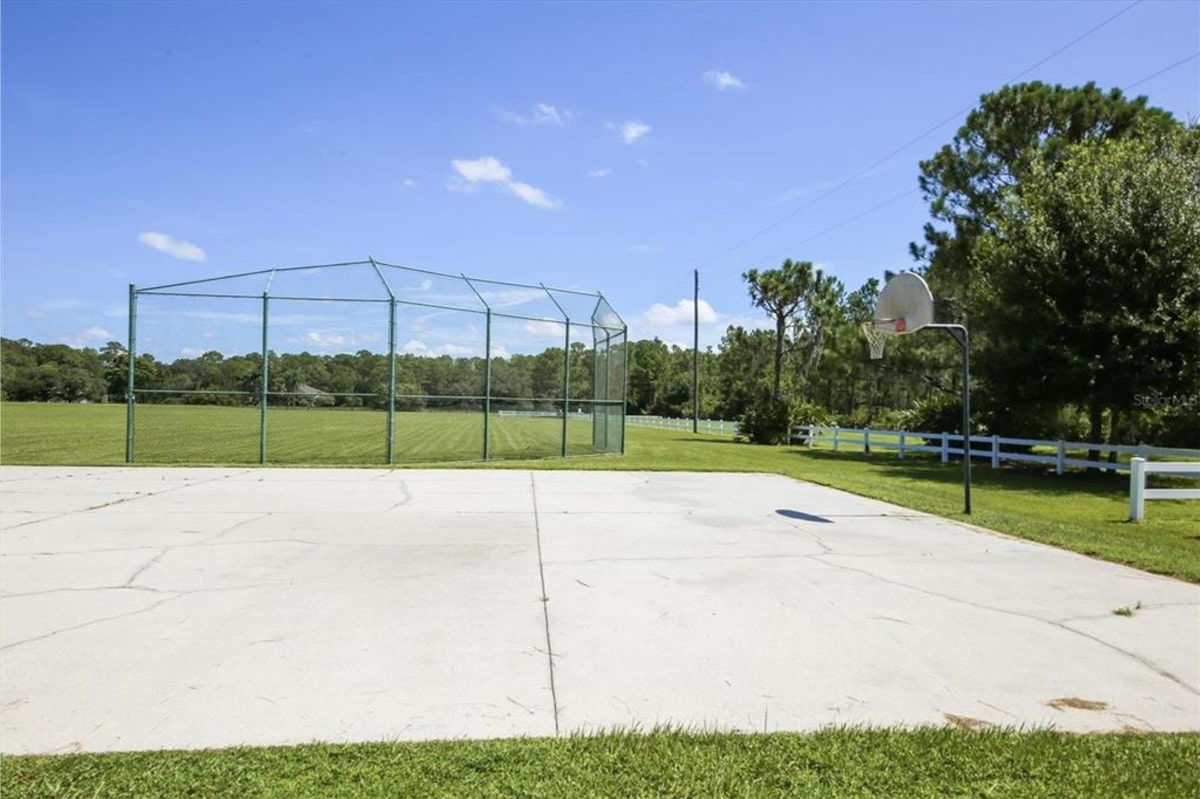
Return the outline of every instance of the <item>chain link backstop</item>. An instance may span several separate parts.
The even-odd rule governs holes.
[[[601,294],[480,279],[369,261],[271,269],[148,288],[130,286],[129,313],[126,461],[144,463],[393,464],[624,453],[627,326]]]

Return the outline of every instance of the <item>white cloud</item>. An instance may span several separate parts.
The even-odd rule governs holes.
[[[328,334],[317,331],[309,331],[303,338],[304,342],[315,346],[324,348],[331,347],[341,347],[346,345],[350,341],[345,337],[338,334]]]
[[[516,112],[500,108],[492,109],[495,115],[501,122],[523,127],[531,125],[551,125],[559,127],[565,127],[578,117],[577,113],[564,108],[560,108],[547,103],[538,103],[529,116]]]
[[[687,342],[678,345],[686,349],[691,349],[693,337],[693,302],[690,298],[680,300],[673,305],[656,303],[630,320],[630,340],[657,338],[668,344]],[[729,326],[739,326],[749,329],[767,328],[771,322],[766,315],[743,316],[724,314],[717,311],[706,301],[701,299],[698,304],[700,331],[700,344],[701,348],[716,347]]]
[[[511,179],[511,170],[495,157],[485,156],[474,160],[456,159],[450,162],[461,177],[470,183],[483,182],[505,182]]]
[[[589,169],[587,173],[590,178],[601,178],[606,177],[612,173],[612,170],[608,168],[592,168],[594,169]]]
[[[618,126],[618,130],[625,144],[632,144],[648,134],[652,128],[648,125],[637,120],[629,120],[622,123]]]
[[[77,349],[92,347],[98,347],[100,342],[114,341],[118,338],[103,327],[93,326],[82,332],[71,335],[61,335],[57,337],[57,342],[62,343]]]
[[[551,197],[542,190],[526,183],[515,181],[509,181],[506,186],[512,193],[531,205],[548,209],[556,209],[562,206],[561,201]]]
[[[693,322],[694,310],[698,308],[699,321],[703,324],[711,324],[718,321],[718,316],[710,304],[702,299],[695,305],[691,299],[681,299],[673,306],[668,306],[661,303],[655,303],[641,315],[641,320],[647,325],[653,327],[664,327]]]
[[[628,252],[637,254],[646,253],[657,252],[659,248],[653,245],[639,244],[638,245],[634,245],[628,248]]]
[[[414,180],[410,178],[406,178],[401,184],[401,188],[413,188],[417,187],[418,183]]]
[[[556,209],[562,207],[562,202],[548,194],[543,190],[524,182],[514,180],[510,168],[494,156],[484,156],[473,160],[457,159],[450,161],[457,174],[448,187],[452,190],[469,191],[481,183],[498,183],[504,186],[511,194],[532,205],[546,209]]]
[[[482,356],[482,348],[466,346],[450,343],[441,344],[431,348],[422,341],[415,339],[411,339],[402,346],[398,351],[402,353],[424,357],[431,356],[449,355],[453,357],[476,356]],[[493,357],[504,357],[497,354],[496,350],[501,348],[493,347]]]
[[[561,342],[564,336],[566,328],[564,324],[545,320],[539,320],[535,321],[531,320],[526,322],[524,326],[524,330],[528,335],[543,338],[553,339]]]
[[[536,107],[534,113],[533,120],[535,124],[551,124],[562,127],[568,124],[575,118],[576,114],[566,109],[559,110],[554,106],[540,102]]]
[[[168,234],[157,232],[143,232],[138,235],[138,241],[154,249],[179,259],[200,262],[205,262],[206,254],[202,248],[189,242],[176,240]]]
[[[715,87],[719,91],[723,91],[731,89],[744,89],[748,85],[727,71],[710,70],[703,75],[704,80]]]

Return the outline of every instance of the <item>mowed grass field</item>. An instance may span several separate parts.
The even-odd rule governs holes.
[[[123,405],[0,404],[0,457],[5,463],[95,465],[125,464],[126,411]],[[134,462],[150,464],[259,464],[261,414],[257,408],[151,404],[138,406],[135,413]],[[274,465],[387,465],[387,415],[384,411],[286,408],[270,408],[267,423],[267,462]],[[484,421],[481,412],[397,412],[392,462],[399,464],[475,461],[483,459]],[[563,420],[559,419],[504,416],[492,413],[488,426],[490,457],[527,459],[562,456]],[[566,425],[568,454],[575,455],[593,454],[591,425],[572,419]]]
[[[727,438],[632,426],[627,428],[627,455],[563,459],[554,456],[561,452],[562,420],[493,416],[489,423],[493,456],[507,459],[482,463],[483,419],[478,413],[397,413],[395,463],[405,465],[507,468],[757,472],[782,474],[950,518],[963,519],[982,527],[1162,574],[1200,583],[1200,503],[1191,500],[1147,502],[1147,520],[1128,524],[1128,476],[1072,472],[1059,477],[1041,469],[973,468],[973,515],[964,517],[960,465],[941,465],[935,457],[912,456],[901,462],[890,452],[868,455],[798,447],[767,447],[737,443]],[[0,464],[115,465],[124,463],[125,412],[122,405],[0,404]],[[276,464],[384,465],[387,415],[372,411],[272,410],[268,431],[268,456]],[[139,407],[152,433],[136,444],[135,453],[154,452],[170,463],[255,464],[258,456],[258,410],[185,406]],[[591,453],[591,424],[573,420],[567,425],[571,453]],[[238,443],[236,451],[213,443],[227,436]]]
[[[922,729],[830,729],[804,734],[741,735],[689,731],[617,732],[555,739],[382,743],[117,754],[5,757],[0,768],[0,795],[7,797],[78,796],[650,796],[1005,796],[1195,796],[1200,779],[1200,735],[1072,735],[1048,731]],[[397,414],[396,462],[481,468],[674,470],[778,473],[962,520],[961,468],[918,456],[899,462],[891,452],[869,456],[793,447],[762,447],[668,430],[629,427],[626,455],[568,459],[545,457],[562,451],[560,420],[492,417],[493,453],[511,459],[482,463],[482,420],[480,415],[453,413]],[[1112,475],[1053,474],[981,467],[976,469],[972,524],[1200,583],[1200,503],[1150,502],[1146,523],[1128,524],[1128,479]],[[0,405],[0,462],[6,464],[123,465],[125,409],[120,406],[4,405]],[[269,455],[277,463],[383,464],[386,416],[379,412],[273,411],[268,434]],[[217,429],[235,439],[239,464],[257,462],[258,411],[164,406],[138,447],[159,447],[176,462],[224,463],[211,452]],[[572,421],[567,429],[572,452],[590,452],[591,425]],[[541,460],[519,460],[527,452]]]

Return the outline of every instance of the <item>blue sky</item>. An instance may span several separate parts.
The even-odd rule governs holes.
[[[0,92],[0,329],[5,337],[93,346],[125,339],[127,289],[267,268],[374,258],[443,272],[603,292],[630,325],[630,336],[690,344],[692,268],[701,269],[702,344],[716,344],[728,323],[760,323],[739,275],[793,258],[817,262],[852,290],[871,277],[910,266],[907,243],[919,239],[928,211],[915,191],[919,162],[947,142],[979,96],[1015,79],[1124,88],[1200,51],[1200,2],[746,3],[74,3],[5,1],[1,9]],[[1184,120],[1200,115],[1200,59],[1194,58],[1130,89]],[[295,314],[293,333],[273,346],[322,352],[356,348],[365,341],[321,328],[322,320]],[[456,352],[407,330],[401,343],[411,351]],[[1122,15],[1023,75],[1029,68],[1127,7]],[[930,135],[871,169],[886,155],[953,114]]]

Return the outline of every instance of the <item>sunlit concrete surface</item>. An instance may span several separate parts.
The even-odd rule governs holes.
[[[1050,726],[1071,730],[1200,730],[1200,588],[778,476],[760,475],[559,471],[61,468],[2,467],[1,474],[0,748],[6,753],[126,750],[331,741],[542,736],[631,725],[756,730],[806,730],[833,724]],[[1140,604],[1130,617],[1111,611]]]

